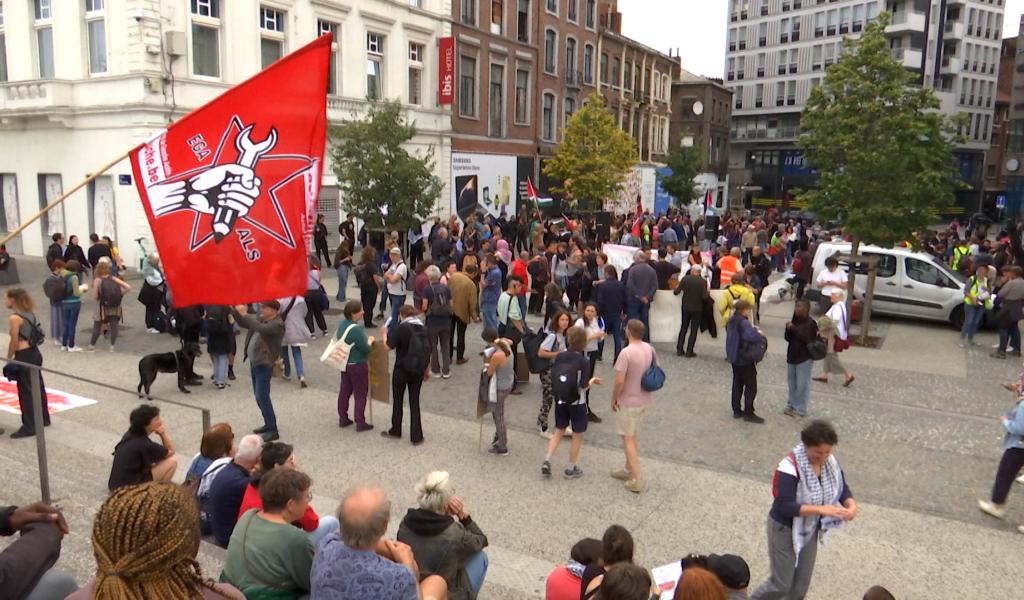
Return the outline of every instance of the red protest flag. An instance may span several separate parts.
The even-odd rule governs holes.
[[[202,304],[239,304],[302,294],[306,288],[308,238],[316,211],[326,134],[326,95],[332,35],[328,34],[290,54],[181,119],[131,153],[132,168],[175,306]]]

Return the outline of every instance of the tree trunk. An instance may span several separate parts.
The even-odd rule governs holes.
[[[846,299],[846,305],[849,324],[847,324],[849,336],[849,327],[853,320],[852,306],[854,295],[857,264],[855,261],[851,266],[852,267],[849,272]],[[855,258],[859,256],[860,239],[857,235],[852,238],[851,251],[851,256]]]

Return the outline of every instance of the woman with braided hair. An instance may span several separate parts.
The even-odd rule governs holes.
[[[204,599],[209,600],[246,600],[235,587],[204,578],[196,559],[199,547],[198,509],[196,503],[185,487],[167,482],[153,483],[116,489],[99,509],[94,522],[92,542],[97,568],[95,579],[67,600],[119,600],[127,598],[146,598],[152,600]]]

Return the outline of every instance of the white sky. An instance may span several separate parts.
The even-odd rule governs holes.
[[[623,14],[623,34],[660,51],[667,53],[670,48],[680,50],[683,68],[700,75],[722,78],[724,69],[726,32],[728,23],[727,0],[618,0],[619,9]],[[1017,36],[1021,15],[1024,10],[1024,0],[1006,0],[1003,37]]]

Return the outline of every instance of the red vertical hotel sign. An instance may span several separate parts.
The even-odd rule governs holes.
[[[453,37],[444,37],[439,39],[439,57],[438,96],[440,105],[452,104],[454,100],[455,62],[455,45]]]

